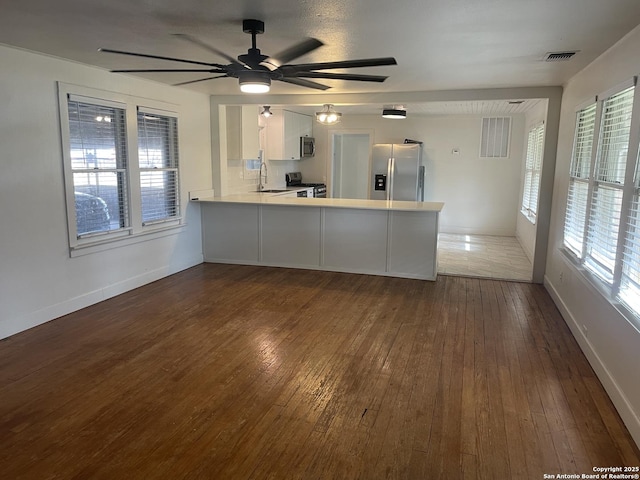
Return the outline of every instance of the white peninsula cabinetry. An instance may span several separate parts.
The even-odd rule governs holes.
[[[435,202],[393,202],[373,200],[269,197],[256,194],[200,199],[203,226],[205,262],[289,267],[435,280],[437,273],[437,243],[439,214],[444,204]]]
[[[305,136],[312,137],[312,116],[281,109],[272,109],[273,114],[266,122],[266,159],[271,160],[297,160],[301,159],[300,144],[300,138]]]

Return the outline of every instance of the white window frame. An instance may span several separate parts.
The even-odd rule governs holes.
[[[521,212],[532,224],[536,223],[539,199],[539,193],[541,181],[545,134],[545,126],[544,122],[539,122],[530,128],[527,137],[527,148],[525,162],[525,171],[522,197]]]
[[[598,127],[597,132],[595,154],[592,158],[589,192],[584,241],[585,245],[582,261],[585,266],[604,283],[612,287],[615,293],[615,278],[619,273],[619,249],[620,237],[624,235],[621,230],[626,215],[623,208],[625,185],[633,181],[633,168],[635,164],[629,156],[629,146],[631,142],[631,125],[629,125],[629,137],[624,148],[628,149],[623,162],[624,168],[622,172],[613,172],[605,167],[605,161],[610,159],[608,155],[609,150],[608,145],[603,144],[605,134],[609,132],[607,121],[605,106],[608,102],[625,92],[630,91],[635,94],[634,83],[625,85],[618,90],[603,95],[601,101],[600,116],[596,119]],[[612,203],[610,196],[616,197]],[[607,139],[612,138],[607,135]]]
[[[140,144],[138,145],[141,197],[141,213],[143,226],[156,225],[171,222],[180,219],[179,157],[178,146],[179,148],[178,133],[178,119],[175,113],[142,106],[137,106],[137,120],[138,125],[142,114],[144,120],[148,117],[163,119],[167,119],[171,126],[169,128],[168,137],[164,139],[166,151],[162,155],[164,164],[162,166],[146,167],[141,164],[141,157],[143,157]],[[142,180],[146,173],[156,173],[171,174],[174,178],[173,185],[168,186],[168,192],[166,192],[166,199],[174,205],[165,216],[145,220],[144,201],[145,192],[142,184]],[[138,126],[138,139],[139,141],[142,135]]]
[[[640,329],[640,285],[636,285],[636,280],[640,279],[640,267],[638,243],[639,234],[635,222],[640,216],[637,211],[637,203],[640,198],[639,148],[640,144],[640,86],[635,78],[596,97],[596,113],[590,167],[588,178],[588,190],[584,223],[584,232],[580,249],[568,245],[567,238],[568,232],[565,224],[563,252],[577,267],[580,272],[602,293],[604,297],[634,325]],[[603,157],[602,145],[604,106],[608,100],[631,87],[634,93],[626,158],[617,180],[601,169],[599,164]],[[599,248],[604,255],[607,247],[598,244],[601,240],[598,225],[602,231],[602,222],[594,222],[597,189],[605,189],[611,192],[618,192],[620,199],[614,215],[606,222],[607,232],[616,231],[614,259],[608,269],[598,264],[597,257]],[[577,112],[574,143],[574,157],[575,153],[578,125],[577,120],[580,112],[587,106],[583,105]],[[579,178],[573,175],[574,163],[572,156],[570,182]],[[626,290],[621,290],[621,284],[626,279],[634,280],[626,285]],[[568,198],[565,217],[569,207]]]
[[[594,143],[597,139],[598,124],[597,120],[600,114],[601,103],[595,98],[578,107],[575,118],[574,141],[570,166],[567,202],[565,214],[564,237],[564,248],[571,251],[579,260],[584,257],[587,212],[589,203],[589,188],[591,181],[591,169],[595,152]],[[573,218],[581,224],[569,227],[567,223],[570,212]],[[584,161],[577,166],[578,160]],[[587,145],[590,149],[586,152]],[[567,238],[571,236],[571,242]],[[589,129],[585,128],[590,125]]]
[[[180,202],[179,213],[176,217],[162,222],[144,225],[142,221],[142,210],[139,161],[138,156],[137,107],[152,109],[164,112],[164,114],[179,118],[178,106],[170,103],[129,95],[58,82],[58,97],[67,213],[68,233],[70,252],[72,257],[91,253],[174,233],[185,225],[183,219],[183,202]],[[77,235],[73,173],[70,154],[70,139],[68,101],[70,97],[83,99],[83,101],[97,105],[117,105],[125,110],[127,164],[126,170],[128,218],[125,227],[118,230],[82,236]],[[181,182],[178,166],[178,184]]]
[[[92,203],[89,209],[98,214],[101,228],[88,231],[77,231],[76,214],[72,225],[68,225],[74,229],[78,241],[95,237],[115,237],[128,234],[130,217],[129,213],[128,160],[126,124],[126,104],[76,95],[68,95],[65,105],[67,120],[64,138],[65,145],[64,152],[69,155],[69,161],[65,163],[65,179],[69,179],[73,189],[67,191],[70,206],[72,202],[75,214],[79,199],[86,197],[86,204]],[[88,139],[80,133],[81,138],[76,138],[82,145],[82,160],[85,165],[81,168],[76,167],[72,158],[71,131],[71,118],[69,113],[72,103],[78,105],[78,115],[82,111],[91,115],[91,121],[73,118],[80,121],[77,128],[81,132],[91,128],[97,130],[113,130],[113,137],[102,136],[103,139],[113,140],[113,149],[109,147],[101,149],[97,148],[101,142],[91,144],[92,148],[84,143]],[[109,226],[104,225],[104,221],[109,220],[105,200],[105,189],[109,189],[109,183],[105,184],[104,178],[115,178],[115,194],[110,196],[117,200],[109,202],[117,205],[117,213],[110,209],[112,219],[115,213],[119,220],[115,226],[112,220]],[[112,150],[114,155],[115,165],[107,167],[99,165],[105,159],[107,164],[113,161],[106,158]],[[76,184],[76,175],[90,181],[80,186]],[[85,154],[94,156],[93,166],[86,164],[90,161],[85,158]]]

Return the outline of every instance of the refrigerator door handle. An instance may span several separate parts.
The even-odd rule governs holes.
[[[422,202],[423,200],[424,202],[425,180],[425,167],[423,166],[419,166],[418,191],[419,189],[418,196],[418,200]]]
[[[387,181],[386,198],[387,202],[393,198],[393,183],[394,177],[393,179],[394,167],[394,157],[388,159],[387,174]]]

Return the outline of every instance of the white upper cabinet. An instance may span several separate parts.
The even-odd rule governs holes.
[[[251,105],[246,105],[242,106],[226,106],[227,133],[227,157],[234,160],[249,159],[257,159],[260,148],[259,106]]]
[[[273,115],[265,122],[267,135],[266,144],[266,159],[271,160],[298,160],[301,158],[300,145],[300,138],[304,136],[312,136],[312,116],[301,114],[287,110],[277,109],[272,109]]]

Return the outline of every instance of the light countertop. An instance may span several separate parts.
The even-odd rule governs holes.
[[[272,205],[329,208],[343,208],[377,210],[428,212],[440,212],[444,206],[443,202],[390,201],[380,200],[353,199],[337,198],[320,198],[288,197],[275,194],[269,194],[254,192],[249,193],[203,198],[194,201],[202,203],[252,204],[261,205]]]

